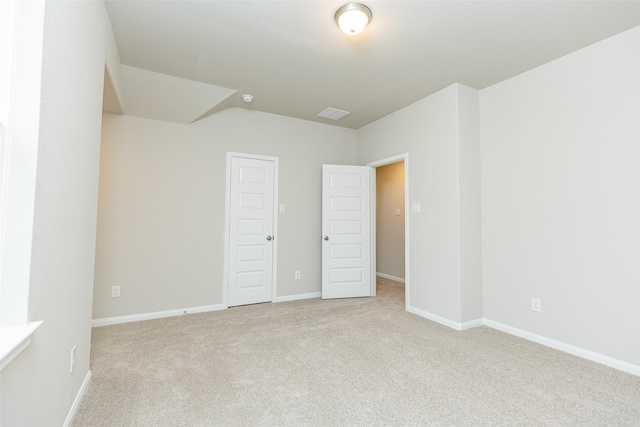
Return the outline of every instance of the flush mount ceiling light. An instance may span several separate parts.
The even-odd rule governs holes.
[[[344,33],[348,35],[356,35],[363,31],[367,25],[372,21],[372,11],[366,6],[359,3],[348,3],[341,7],[336,11],[334,19],[337,24]]]

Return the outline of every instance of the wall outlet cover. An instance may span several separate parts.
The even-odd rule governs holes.
[[[531,310],[535,311],[536,312],[541,312],[541,300],[538,298],[531,298]]]

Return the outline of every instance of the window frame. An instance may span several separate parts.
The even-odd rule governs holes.
[[[0,101],[0,253],[0,368],[4,369],[30,342],[33,334],[43,322],[33,322],[29,315],[29,293],[34,210],[35,201],[41,94],[45,0],[2,0],[0,4]]]

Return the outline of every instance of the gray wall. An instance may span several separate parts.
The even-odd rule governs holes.
[[[481,91],[483,272],[485,318],[631,363],[640,364],[640,229],[638,219],[640,215],[640,28],[636,28]],[[542,313],[530,311],[531,297],[541,298]]]
[[[403,153],[409,153],[409,204],[421,203],[421,214],[408,213],[407,218],[410,223],[409,245],[410,271],[405,273],[409,278],[409,308],[427,316],[451,322],[457,327],[463,322],[478,319],[482,314],[482,294],[475,289],[473,295],[469,290],[472,286],[481,287],[479,269],[472,279],[465,277],[471,285],[461,279],[463,270],[471,272],[472,266],[460,251],[475,253],[474,257],[480,257],[479,238],[479,220],[471,215],[461,215],[460,208],[462,204],[479,213],[479,189],[467,184],[468,191],[461,191],[461,186],[471,180],[479,181],[472,170],[461,173],[461,167],[474,160],[479,163],[478,141],[477,134],[477,91],[456,84],[358,130],[357,154],[359,163],[365,164]]]
[[[278,215],[277,297],[318,292],[321,287],[321,172],[323,163],[355,164],[355,131],[348,129],[259,112],[232,108],[189,125],[108,114],[104,114],[100,182],[100,193],[93,318],[98,319],[168,310],[222,304],[223,293],[226,151],[274,156],[279,158],[279,203],[286,205],[286,212]],[[110,290],[113,285],[121,285],[121,298],[111,298]],[[294,273],[301,270],[301,280],[294,280]]]
[[[59,426],[64,423],[76,396],[89,371],[90,336],[98,188],[98,177],[103,78],[105,70],[106,47],[113,39],[103,2],[47,2],[45,11],[40,131],[34,216],[29,312],[30,320],[43,320],[44,324],[34,335],[31,345],[2,371],[0,399],[2,403],[0,424],[4,426]],[[74,373],[69,372],[71,347],[77,345],[77,359]]]
[[[459,189],[459,224],[460,254],[461,322],[467,322],[482,318],[483,314],[482,300],[483,296],[482,281],[481,222],[480,148],[479,91],[460,85],[458,89],[458,111],[459,119],[458,123]]]
[[[320,291],[320,163],[365,163],[406,152],[410,153],[410,202],[422,202],[422,214],[410,214],[411,306],[455,322],[466,322],[482,310],[478,300],[478,233],[476,177],[478,151],[473,130],[480,122],[481,154],[483,317],[638,365],[640,361],[640,224],[640,127],[640,28],[628,31],[480,92],[480,109],[474,108],[478,92],[457,84],[359,130],[354,131],[242,110],[229,110],[190,126],[119,116],[104,115],[99,242],[95,243],[102,90],[106,52],[113,41],[102,2],[46,2],[40,141],[35,207],[30,310],[32,320],[45,320],[33,338],[33,343],[1,373],[2,425],[62,425],[88,371],[94,251],[98,252],[95,281],[95,318],[219,302],[221,296],[224,202],[224,151],[233,150],[280,157],[280,201],[288,206],[279,219],[279,264],[279,296]],[[119,306],[106,296],[114,281],[124,287]],[[124,281],[128,277],[153,279],[135,295],[135,283]],[[75,373],[69,373],[69,351],[74,344],[78,349]],[[195,266],[200,275],[188,272],[188,280],[174,274],[175,268]],[[542,313],[528,310],[531,296],[542,298]],[[295,269],[304,272],[301,282],[292,280]],[[117,252],[124,247],[135,264]]]

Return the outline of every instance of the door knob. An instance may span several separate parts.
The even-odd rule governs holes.
[[[272,236],[268,236],[265,238],[269,241],[270,241],[274,238]]]
[[[328,241],[329,239],[329,237],[328,236],[324,236],[324,240]]]

